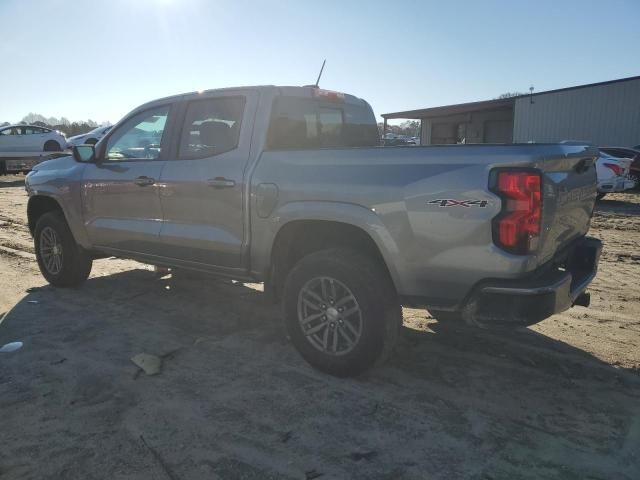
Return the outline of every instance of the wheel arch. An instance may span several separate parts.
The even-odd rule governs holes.
[[[49,151],[62,151],[64,147],[57,139],[49,138],[44,142],[42,150],[46,152]],[[54,148],[48,148],[48,146],[52,147]]]
[[[338,247],[354,248],[374,258],[381,266],[397,289],[400,281],[398,271],[392,259],[399,260],[398,247],[385,226],[374,211],[359,205],[323,202],[296,202],[296,204],[288,204],[273,215],[278,221],[267,253],[268,263],[265,270],[265,289],[275,301],[279,298],[284,279],[295,263],[304,256],[315,251]]]
[[[33,235],[38,219],[46,213],[53,211],[59,211],[67,218],[59,201],[50,196],[44,195],[36,195],[29,198],[27,206],[27,212],[28,226],[31,234]]]

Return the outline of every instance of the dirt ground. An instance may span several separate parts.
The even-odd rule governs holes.
[[[406,309],[400,349],[389,364],[358,379],[336,379],[317,372],[304,363],[284,337],[278,309],[265,305],[258,287],[208,278],[178,282],[136,262],[111,259],[96,261],[90,280],[80,289],[58,290],[47,287],[31,254],[33,250],[26,224],[26,199],[22,176],[0,177],[0,343],[20,341],[24,347],[12,353],[0,353],[0,479],[450,479],[639,479],[640,471],[640,194],[610,195],[598,205],[591,233],[606,242],[599,273],[592,287],[592,307],[576,307],[530,328],[506,332],[468,329],[436,323],[424,310]],[[129,359],[142,351],[163,357],[162,372],[154,376],[142,375]]]

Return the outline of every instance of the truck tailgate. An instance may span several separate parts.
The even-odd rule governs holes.
[[[566,153],[544,159],[542,167],[544,173],[543,190],[543,220],[541,242],[539,252],[538,265],[546,262],[552,258],[556,252],[560,251],[575,239],[586,234],[589,229],[597,193],[596,188],[596,170],[595,165],[598,155],[597,149],[590,147],[567,147]]]

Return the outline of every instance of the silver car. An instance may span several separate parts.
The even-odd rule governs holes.
[[[15,152],[25,152],[62,151],[67,146],[67,140],[63,133],[44,127],[32,125],[8,125],[10,126],[0,127],[0,155]]]
[[[110,126],[101,126],[94,129],[86,133],[69,137],[67,140],[67,146],[71,148],[76,145],[80,145],[85,144],[94,145],[113,127],[109,125]]]

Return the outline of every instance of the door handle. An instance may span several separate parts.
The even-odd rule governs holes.
[[[139,176],[141,177],[137,177],[134,181],[135,184],[142,187],[147,186],[149,186],[155,184],[155,179],[145,176]]]
[[[237,183],[233,180],[222,177],[215,177],[215,178],[207,180],[207,185],[211,187],[219,189],[224,188],[233,188]]]

